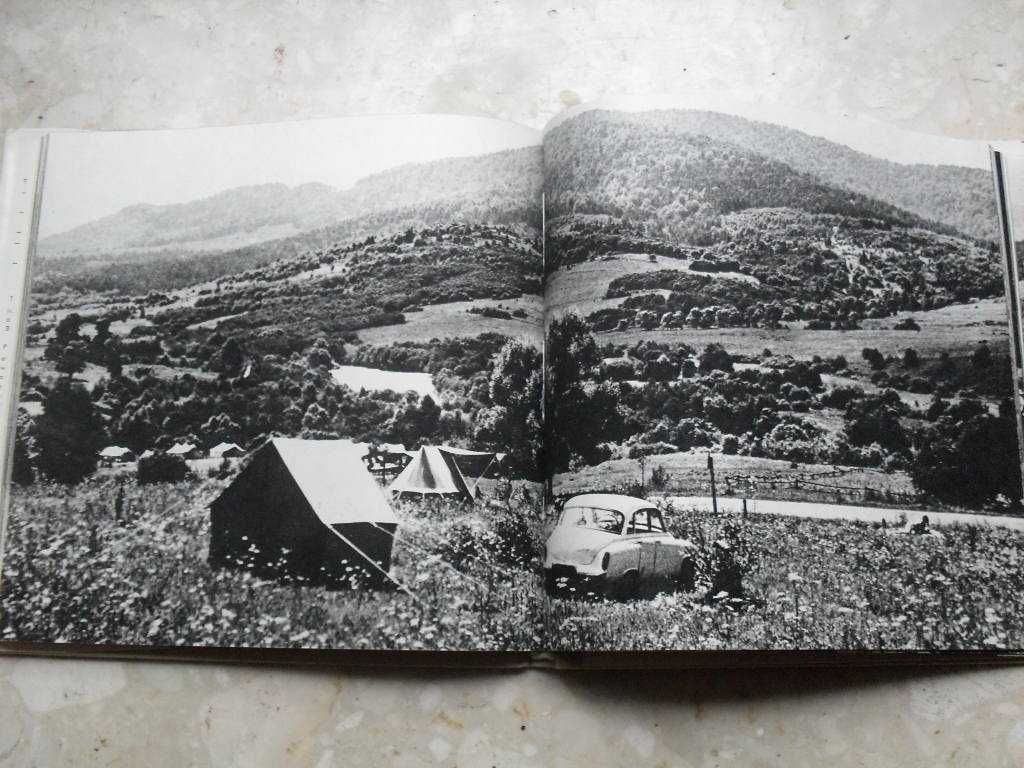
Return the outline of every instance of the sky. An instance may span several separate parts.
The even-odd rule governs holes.
[[[62,232],[137,203],[164,204],[190,201],[243,185],[274,182],[295,185],[314,181],[345,189],[362,177],[398,165],[455,156],[469,156],[539,143],[540,132],[525,126],[486,118],[445,115],[408,115],[340,118],[263,125],[148,131],[94,132],[58,132],[51,135],[40,224],[40,237]],[[961,165],[989,169],[987,143],[905,131],[862,116],[812,113],[775,102],[752,103],[728,92],[668,98],[620,99],[585,104],[561,114],[548,127],[580,112],[595,107],[632,110],[682,108],[720,111],[795,128],[895,162]],[[1017,200],[1024,198],[1024,174],[1011,174],[1023,186]],[[1008,149],[1024,156],[1024,146],[1017,144]]]
[[[528,127],[485,118],[444,115],[407,115],[358,117],[244,126],[147,131],[52,132],[45,171],[39,237],[63,232],[138,203],[164,204],[194,201],[237,186],[276,182],[291,186],[316,181],[345,189],[364,176],[406,163],[483,154],[539,143],[540,133]]]

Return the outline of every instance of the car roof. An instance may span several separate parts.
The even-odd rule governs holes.
[[[648,501],[640,498],[617,494],[595,493],[593,494],[583,494],[575,496],[566,501],[563,508],[582,507],[593,507],[620,511],[629,514],[643,508],[650,508],[656,505]]]

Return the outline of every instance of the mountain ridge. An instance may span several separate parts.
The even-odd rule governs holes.
[[[540,197],[540,152],[538,147],[523,147],[482,155],[439,159],[423,163],[408,163],[363,177],[344,190],[317,181],[291,186],[276,181],[235,187],[192,201],[162,205],[137,203],[101,218],[39,240],[39,253],[43,258],[138,252],[161,247],[179,247],[186,251],[228,249],[209,242],[235,234],[247,246],[277,237],[245,240],[245,235],[265,228],[284,227],[294,234],[326,228],[347,220],[401,208],[434,206],[446,202],[449,208],[474,208],[483,197],[499,210],[520,207],[521,200]]]
[[[597,124],[623,126],[635,136],[661,129],[675,136],[703,136],[728,143],[818,177],[822,182],[896,206],[923,219],[949,226],[969,236],[993,241],[997,237],[990,174],[982,169],[951,165],[907,164],[890,161],[796,129],[718,112],[695,110],[658,110],[639,113],[593,110],[572,118],[551,131],[548,138],[562,131],[590,130]]]

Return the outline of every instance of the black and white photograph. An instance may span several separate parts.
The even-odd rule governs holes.
[[[545,133],[547,370],[545,385],[546,449],[554,503],[546,516],[545,587],[553,601],[544,616],[551,647],[560,650],[744,649],[1001,650],[1024,646],[1022,493],[999,230],[986,145],[918,136],[874,125],[781,112],[768,118],[678,108],[582,108],[557,120]]]
[[[1005,265],[988,147],[800,113],[594,104],[568,109],[542,132],[498,121],[448,116],[371,117],[217,129],[49,134],[40,188],[38,233],[28,295],[0,601],[0,639],[19,642],[142,646],[562,652],[696,650],[1007,651],[1024,647],[1024,507]]]
[[[493,120],[444,116],[358,118],[218,129],[51,134],[46,158],[37,249],[32,269],[0,604],[0,638],[6,641],[151,646],[500,650],[535,647],[540,588],[533,562],[539,545],[542,282],[540,132]]]

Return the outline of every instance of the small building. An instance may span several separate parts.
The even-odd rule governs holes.
[[[115,464],[119,464],[130,463],[136,461],[136,454],[127,447],[119,446],[107,446],[98,452],[100,463],[104,466],[111,466]]]
[[[245,468],[210,506],[211,521],[210,560],[212,565],[245,569],[265,577],[282,578],[331,587],[384,587],[391,583],[388,574],[398,521],[384,493],[362,461],[362,449],[347,440],[307,440],[292,438],[273,438],[256,450]]]
[[[155,451],[151,449],[145,449],[139,456],[139,460],[147,459],[155,455]]]
[[[244,455],[244,451],[241,447],[234,443],[222,442],[210,449],[209,453],[209,457],[214,459],[231,458],[237,458]]]
[[[186,460],[190,460],[203,458],[203,452],[196,444],[188,442],[175,445],[166,451],[166,455],[175,456]]]

